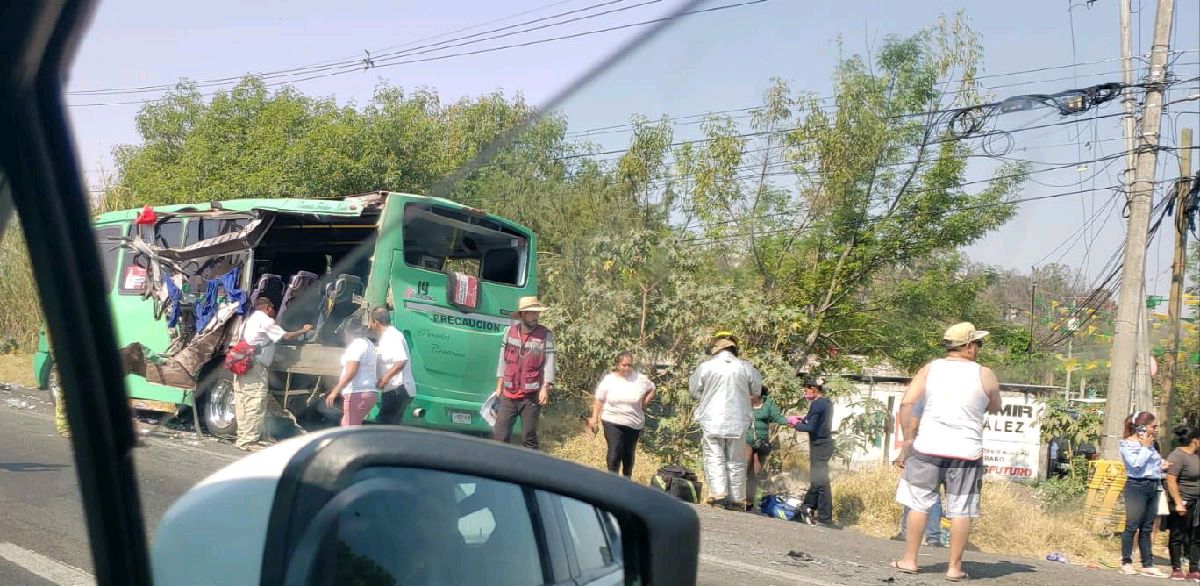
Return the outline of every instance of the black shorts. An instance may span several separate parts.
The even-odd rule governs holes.
[[[766,458],[773,450],[772,445],[767,441],[752,441],[748,442],[748,446],[751,448],[752,452],[762,458]]]

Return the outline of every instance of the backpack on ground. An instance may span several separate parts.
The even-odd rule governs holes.
[[[767,494],[760,500],[760,510],[765,516],[786,520],[802,520],[803,513],[801,499],[783,494],[778,495],[774,494]]]
[[[651,479],[651,486],[687,502],[695,504],[700,502],[700,496],[702,489],[702,484],[698,479],[695,473],[677,464],[661,467]]]

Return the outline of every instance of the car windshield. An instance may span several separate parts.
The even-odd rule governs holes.
[[[1148,413],[1159,455],[1169,459],[1175,429],[1200,415],[1200,275],[1194,178],[1200,113],[1200,4],[1180,1],[1164,25],[1155,2],[790,2],[786,0],[550,0],[250,5],[225,1],[186,7],[144,1],[100,3],[74,58],[64,98],[90,206],[98,259],[91,286],[108,300],[130,412],[138,444],[134,457],[148,536],[186,492],[209,475],[286,440],[333,427],[402,425],[505,441],[629,478],[702,506],[701,583],[787,582],[859,583],[836,568],[859,568],[872,581],[891,578],[907,516],[914,431],[956,448],[926,455],[976,462],[980,481],[920,494],[947,514],[930,521],[922,542],[948,546],[951,518],[974,516],[962,502],[983,502],[965,571],[1007,581],[1095,580],[1074,569],[1117,559],[1130,492],[1094,481],[1098,473],[1127,477],[1116,450],[1128,414]],[[64,301],[39,290],[35,272],[62,270],[72,258],[32,262],[25,243],[36,240],[13,214],[0,244],[0,584],[89,583],[93,571],[58,374],[75,357],[58,355],[41,308]],[[492,509],[515,516],[511,551],[535,562],[461,571],[513,583],[621,581],[616,522],[581,501],[554,502],[562,545],[547,549],[537,499],[508,486],[491,509],[457,515],[446,537],[487,563],[498,527]],[[1173,472],[1186,503],[1200,502],[1200,470],[1175,458]],[[957,442],[950,413],[970,413],[971,441]],[[818,536],[773,515],[846,530]],[[458,478],[453,499],[471,498],[476,482]],[[6,176],[0,168],[0,213],[9,208]],[[975,401],[945,398],[949,387],[974,393]],[[959,322],[970,322],[963,345],[953,343]],[[1043,568],[1048,553],[1076,563]],[[1177,505],[1168,480],[1162,506]]]

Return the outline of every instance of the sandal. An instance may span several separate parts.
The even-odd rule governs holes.
[[[951,582],[958,582],[967,581],[971,579],[970,575],[965,572],[957,576],[950,576],[949,574],[945,575],[945,580]]]
[[[899,560],[893,560],[889,563],[890,568],[901,573],[907,574],[914,575],[918,574],[918,569],[913,569],[902,567]]]

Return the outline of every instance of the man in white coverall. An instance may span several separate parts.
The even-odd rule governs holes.
[[[738,348],[735,339],[719,338],[714,343],[710,352],[713,356],[696,368],[689,380],[689,392],[699,403],[693,417],[701,425],[703,465],[709,488],[708,504],[732,507],[746,502],[746,469],[744,437],[752,422],[751,398],[761,396],[762,378],[757,369],[738,357]]]

